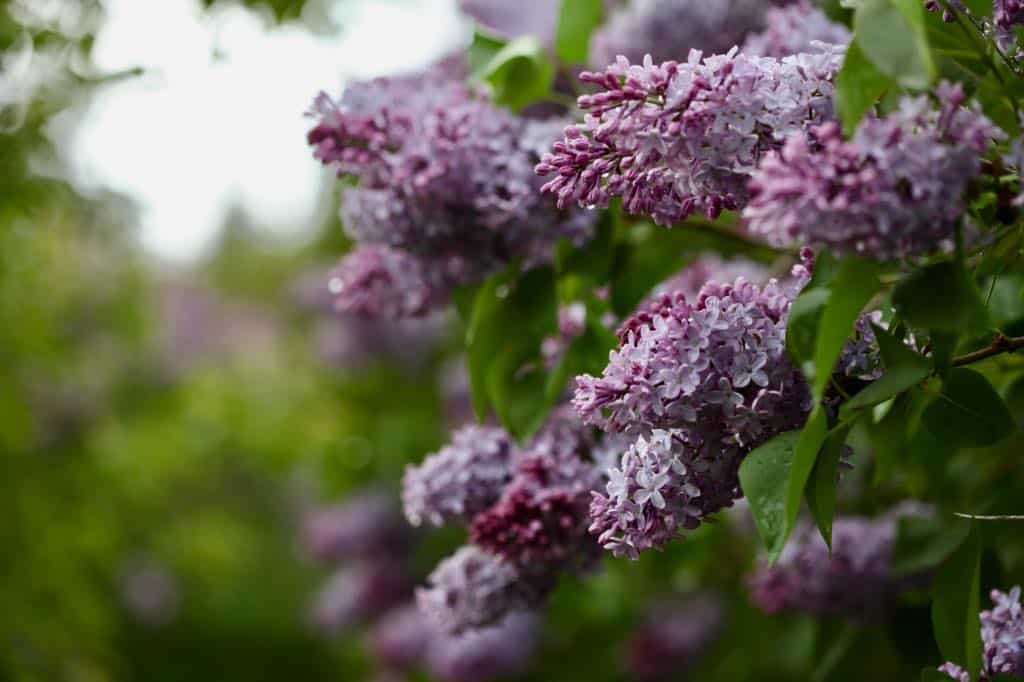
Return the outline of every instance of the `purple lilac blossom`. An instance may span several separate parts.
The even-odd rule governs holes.
[[[560,0],[534,0],[524,3],[511,3],[506,0],[459,0],[459,8],[476,22],[491,32],[506,39],[512,39],[524,36],[532,36],[544,45],[550,46],[554,41],[560,8]]]
[[[421,315],[445,301],[453,286],[478,281],[516,257],[526,266],[550,260],[550,247],[563,236],[580,242],[589,236],[595,215],[580,211],[556,212],[538,194],[541,182],[531,170],[562,123],[524,119],[497,107],[451,76],[436,69],[408,76],[380,79],[351,85],[337,103],[321,93],[309,114],[318,121],[307,137],[316,158],[339,173],[359,182],[342,193],[342,220],[346,231],[358,244],[333,281],[336,307],[341,311],[391,316]]]
[[[348,497],[341,503],[311,511],[306,516],[303,528],[303,543],[308,553],[317,560],[327,562],[371,556],[386,556],[394,553],[407,544],[409,537],[408,529],[399,510],[397,502],[381,492],[365,492]]]
[[[389,561],[376,561],[346,565],[333,575],[315,598],[312,610],[312,620],[316,627],[325,632],[335,634],[346,631],[361,621],[394,606],[408,596],[410,585],[401,567]]]
[[[990,594],[994,608],[980,612],[981,636],[983,645],[982,668],[978,680],[984,682],[994,676],[1001,675],[1016,677],[1024,677],[1024,612],[1020,603],[1021,591],[1020,586],[1014,586],[1008,594],[994,589]],[[951,662],[947,662],[938,670],[961,682],[970,682],[969,672]]]
[[[181,601],[181,592],[177,578],[164,564],[150,557],[132,557],[123,564],[120,573],[120,590],[122,603],[135,619],[150,627],[164,626],[174,620],[178,613]]]
[[[765,613],[799,612],[822,616],[872,617],[888,608],[900,593],[921,582],[921,576],[897,576],[892,572],[891,562],[899,517],[914,513],[925,513],[918,507],[900,507],[879,518],[849,517],[837,518],[833,524],[831,558],[827,546],[814,524],[806,521],[799,524],[775,566],[761,564],[748,580],[751,598]]]
[[[1024,24],[1024,2],[1021,0],[993,0],[993,18],[997,27],[1002,30],[1007,31],[1020,24]]]
[[[517,612],[509,615],[494,625],[452,636],[439,636],[432,641],[426,659],[427,667],[433,676],[443,682],[480,682],[522,674],[527,670],[539,643],[540,619],[533,613]]]
[[[376,621],[368,635],[368,645],[375,658],[389,668],[405,670],[415,667],[423,658],[434,635],[434,629],[426,618],[415,605],[410,603],[392,610]]]
[[[540,603],[554,585],[554,577],[548,571],[515,565],[469,544],[461,548],[454,554],[440,562],[427,579],[427,585],[416,589],[416,598],[419,608],[438,628],[447,633],[456,634],[494,624],[512,612],[529,610]]]
[[[585,304],[579,300],[565,304],[560,304],[558,310],[558,334],[547,337],[542,341],[541,350],[545,365],[549,369],[557,365],[572,342],[584,333],[586,326],[586,318],[587,312]]]
[[[849,30],[844,26],[830,20],[821,9],[815,7],[805,0],[801,0],[789,6],[767,9],[767,26],[763,31],[748,36],[741,49],[745,54],[772,57],[780,57],[810,51],[814,42],[819,42],[840,45],[848,44],[851,38]]]
[[[725,52],[742,42],[748,33],[762,29],[765,19],[765,0],[636,0],[616,10],[592,36],[589,64],[597,70],[615,62],[620,55],[636,63],[649,53],[656,62],[676,59],[694,49],[712,54]]]
[[[420,465],[408,465],[402,480],[402,498],[406,516],[413,525],[429,524],[439,526],[456,519],[468,520],[493,504],[513,477],[513,445],[509,436],[503,429],[472,424],[461,428],[453,435],[452,442],[437,452],[428,456]]]
[[[969,182],[980,172],[981,158],[1003,134],[977,108],[964,106],[965,96],[960,86],[942,82],[937,89],[939,107],[934,107],[928,97],[904,98],[895,112],[883,118],[865,118],[850,141],[843,141],[838,125],[830,122],[808,132],[798,132],[789,138],[782,150],[765,159],[750,181],[751,200],[743,214],[750,232],[777,246],[798,243],[824,244],[840,252],[858,253],[881,259],[918,255],[935,249],[937,244],[951,239],[965,209],[962,196]]]
[[[758,285],[769,279],[764,266],[744,259],[725,260],[715,253],[703,254],[674,275],[656,286],[641,305],[642,307],[658,300],[665,294],[683,293],[688,299],[695,299],[706,282],[713,280],[721,282],[735,281],[739,276]]]
[[[780,148],[786,136],[832,117],[832,81],[842,61],[843,48],[819,45],[820,51],[781,58],[749,57],[734,50],[704,59],[699,51],[691,52],[688,61],[657,64],[647,57],[641,66],[622,58],[600,73],[583,72],[579,79],[602,88],[600,92],[579,97],[578,106],[587,113],[583,123],[566,127],[564,139],[557,141],[535,170],[542,176],[555,176],[542,186],[542,191],[557,195],[559,206],[606,207],[611,197],[621,196],[626,212],[651,216],[658,224],[669,225],[698,211],[715,218],[723,209],[739,209],[747,202],[747,180],[765,153]]]
[[[722,600],[713,593],[702,593],[683,599],[663,601],[650,608],[645,620],[630,636],[626,643],[625,668],[630,679],[642,682],[675,679],[684,674],[721,635],[724,623]]]
[[[573,403],[584,419],[611,433],[630,434],[638,438],[608,472],[607,494],[595,493],[591,505],[592,531],[607,550],[634,558],[645,549],[664,546],[682,530],[695,528],[705,517],[726,507],[739,497],[738,466],[747,453],[776,434],[801,426],[810,408],[810,394],[802,374],[785,357],[785,323],[791,301],[807,276],[807,266],[795,267],[796,283],[783,285],[772,279],[762,289],[740,278],[730,286],[708,281],[692,306],[678,291],[633,316],[619,330],[621,346],[610,354],[609,364],[601,377],[579,376]]]

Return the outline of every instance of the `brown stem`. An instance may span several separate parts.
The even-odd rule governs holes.
[[[1013,352],[1024,347],[1024,336],[1020,337],[1010,337],[998,332],[988,347],[956,357],[952,361],[952,366],[961,366],[966,365],[986,359],[1000,354]]]

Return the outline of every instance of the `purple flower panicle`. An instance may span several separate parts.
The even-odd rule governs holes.
[[[994,608],[980,612],[981,636],[983,645],[982,668],[978,680],[983,682],[997,675],[1024,677],[1024,610],[1020,604],[1021,589],[1018,585],[1006,593],[994,589],[990,594]],[[968,672],[954,663],[947,662],[938,670],[961,682],[971,682]]]
[[[810,51],[815,42],[843,45],[848,44],[851,38],[849,30],[844,26],[828,19],[823,11],[805,0],[801,0],[788,6],[768,9],[765,30],[748,36],[741,49],[746,54],[759,56],[780,57]]]

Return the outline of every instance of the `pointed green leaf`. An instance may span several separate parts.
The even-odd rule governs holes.
[[[790,431],[777,436],[748,454],[740,466],[739,477],[742,489],[748,501],[760,536],[769,554],[776,556],[781,552],[788,532],[785,499],[785,490],[794,449],[800,436],[799,431]]]

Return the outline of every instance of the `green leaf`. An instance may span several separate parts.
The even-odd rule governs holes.
[[[801,433],[797,431],[790,431],[777,436],[748,454],[740,466],[739,477],[742,489],[748,501],[760,536],[769,554],[776,557],[781,551],[788,533],[788,526],[785,505],[785,490],[794,450]]]
[[[827,417],[820,403],[815,406],[794,447],[788,476],[784,488],[784,503],[785,523],[780,543],[769,553],[769,560],[773,563],[778,557],[797,519],[806,486],[828,432]]]
[[[880,352],[887,372],[843,404],[840,410],[840,417],[844,420],[849,419],[856,410],[881,403],[915,385],[928,376],[931,370],[927,359],[910,349],[906,345],[878,326],[874,326],[874,332],[880,348]]]
[[[467,49],[466,59],[470,74],[470,80],[478,82],[483,81],[485,71],[495,57],[506,44],[506,40],[477,26],[474,32],[473,40]]]
[[[899,520],[897,538],[894,546],[891,568],[896,575],[908,575],[930,570],[942,563],[964,543],[971,528],[971,523],[961,519],[950,520],[927,516],[907,516]]]
[[[885,92],[895,87],[896,83],[893,79],[877,69],[860,48],[855,39],[847,48],[842,67],[836,77],[836,108],[847,135],[852,135],[864,114],[873,107]]]
[[[941,394],[928,406],[923,415],[923,423],[937,439],[954,447],[972,447],[992,445],[1011,435],[1016,429],[1016,424],[1002,399],[984,376],[969,368],[953,368],[944,382]]]
[[[603,0],[562,0],[555,42],[556,52],[559,58],[568,63],[585,63],[589,55],[590,36],[594,30],[602,21],[603,9]]]
[[[901,86],[913,89],[926,89],[935,77],[935,69],[930,52],[924,24],[924,11],[922,3],[917,0],[863,0],[856,12],[854,20],[855,39],[863,53],[880,72],[894,79]]]
[[[829,285],[830,295],[822,313],[818,329],[813,359],[814,365],[814,376],[812,391],[816,401],[820,400],[842,350],[853,329],[860,312],[881,286],[878,275],[879,269],[876,263],[847,257],[841,262],[834,278]]]
[[[822,536],[831,551],[832,526],[835,508],[838,476],[838,467],[843,447],[852,425],[840,425],[829,434],[817,459],[805,492],[806,501]]]
[[[979,619],[980,557],[981,544],[978,530],[972,527],[966,539],[941,567],[936,575],[932,590],[932,621],[936,640],[943,658],[966,667],[974,680],[980,667],[981,655],[980,623]]]
[[[912,326],[919,329],[960,332],[967,328],[984,329],[987,325],[988,315],[978,290],[963,267],[954,261],[944,261],[917,270],[902,280],[893,292],[892,300],[897,313]]]
[[[549,94],[554,80],[554,67],[537,38],[529,36],[523,36],[510,41],[497,51],[492,57],[480,70],[477,77],[491,85],[495,102],[517,110]]]
[[[521,440],[532,434],[542,423],[552,404],[541,398],[547,378],[533,348],[523,346],[516,350],[506,350],[488,367],[486,379],[488,396],[500,421],[512,435]]]
[[[823,310],[830,297],[829,285],[838,271],[839,264],[827,250],[823,250],[816,257],[812,278],[793,302],[788,315],[786,341],[788,354],[799,366],[813,359],[816,345],[817,332]]]

